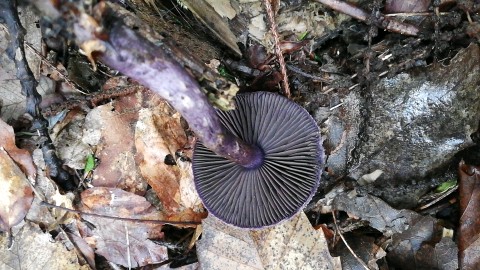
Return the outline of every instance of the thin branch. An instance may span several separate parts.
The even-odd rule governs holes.
[[[25,30],[22,26],[19,19],[15,0],[4,0],[0,2],[0,22],[5,24],[10,35],[7,49],[6,51],[9,58],[15,63],[16,69],[16,75],[20,82],[21,86],[22,94],[26,96],[26,111],[33,117],[32,130],[38,133],[39,137],[37,141],[41,149],[48,169],[49,175],[61,188],[67,191],[73,191],[76,187],[68,172],[62,168],[62,162],[56,155],[54,146],[47,129],[48,123],[42,116],[40,112],[39,105],[42,98],[36,89],[37,82],[29,66],[25,55],[24,42]]]
[[[125,231],[126,237],[127,253],[127,259],[128,265],[128,269],[131,270],[131,258],[130,249],[129,232],[126,224],[124,224]]]
[[[271,0],[264,0],[267,12],[268,17],[270,22],[271,29],[273,37],[274,37],[275,49],[280,67],[282,76],[283,78],[282,83],[283,81],[283,89],[285,94],[288,99],[291,95],[289,85],[288,77],[285,63],[283,53],[281,49],[280,43],[280,39],[278,33],[275,21],[275,15],[272,9]]]
[[[338,227],[335,213],[333,211],[332,214],[336,230],[341,238],[343,242],[347,248],[350,252],[357,260],[366,270],[370,270],[370,269],[366,263],[360,258],[359,258],[353,250],[349,245]]]
[[[129,218],[110,216],[100,214],[83,212],[81,211],[59,206],[42,201],[39,205],[45,206],[50,208],[54,208],[59,209],[73,213],[83,215],[96,217],[117,220],[135,222],[144,223],[148,223],[166,225],[196,225],[201,224],[201,222],[191,221],[171,221],[161,220],[141,219]]]
[[[295,66],[291,65],[286,65],[287,68],[292,71],[302,76],[318,81],[327,83],[331,83],[333,81],[328,79],[327,79],[317,76],[310,74],[306,72]]]

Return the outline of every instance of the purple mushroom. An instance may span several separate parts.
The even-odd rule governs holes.
[[[250,94],[242,94],[236,96],[236,109],[228,112],[218,111],[220,120],[230,133],[242,140],[248,145],[253,145],[259,148],[262,154],[261,159],[255,157],[255,162],[246,166],[218,155],[214,150],[210,150],[201,143],[196,146],[193,159],[193,169],[196,188],[206,208],[215,216],[226,222],[239,227],[254,228],[269,226],[291,217],[302,209],[316,191],[320,177],[322,150],[318,128],[315,122],[303,108],[283,97],[276,94],[265,92],[258,92]]]
[[[109,37],[104,43],[105,49],[100,57],[103,62],[138,81],[168,101],[187,121],[192,129],[200,140],[194,152],[193,164],[195,184],[201,199],[209,212],[224,221],[239,227],[250,228],[258,228],[273,225],[292,216],[301,210],[311,198],[317,189],[323,164],[323,152],[319,130],[315,122],[303,108],[285,98],[275,94],[263,92],[240,95],[236,97],[236,110],[224,112],[216,110],[210,105],[197,82],[176,62],[164,51],[121,23],[113,23],[109,32]]]

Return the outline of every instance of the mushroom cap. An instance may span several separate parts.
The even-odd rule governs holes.
[[[217,111],[222,124],[236,136],[248,143],[256,145],[264,152],[264,162],[257,168],[246,168],[218,155],[201,144],[197,142],[193,156],[193,170],[196,189],[206,209],[213,215],[227,223],[244,228],[260,228],[270,226],[290,218],[302,209],[311,199],[318,187],[323,166],[323,148],[319,128],[314,120],[305,109],[291,101],[279,95],[266,92],[257,92],[237,95],[235,99],[236,109],[229,111]]]

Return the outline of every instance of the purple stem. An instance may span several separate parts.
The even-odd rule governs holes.
[[[194,132],[205,146],[219,155],[248,168],[254,168],[262,164],[264,155],[261,149],[254,145],[248,144],[228,131],[221,123],[214,108],[209,103],[197,82],[176,62],[165,52],[135,32],[119,22],[114,22],[108,33],[110,38],[105,43],[106,48],[100,58],[102,62],[111,67],[136,80],[168,101],[187,121]]]

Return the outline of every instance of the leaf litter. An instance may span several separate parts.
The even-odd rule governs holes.
[[[74,174],[85,167],[85,163],[93,153],[99,162],[93,170],[93,176],[77,174],[82,188],[87,188],[81,195],[78,210],[111,216],[178,221],[201,221],[205,214],[193,188],[189,150],[193,143],[179,115],[170,109],[168,105],[145,91],[140,91],[103,105],[69,112],[65,118],[59,118],[60,135],[56,137],[57,152],[63,153],[64,164]],[[453,240],[451,230],[437,218],[420,215],[412,211],[394,209],[378,197],[343,190],[323,206],[327,215],[332,211],[344,215],[343,222],[350,222],[355,228],[340,227],[338,233],[342,232],[353,250],[373,269],[379,269],[383,261],[396,266],[414,265],[419,268],[456,269],[458,264],[465,269],[475,269],[479,259],[476,257],[478,232],[472,221],[475,216],[477,194],[475,186],[464,185],[460,190],[462,212],[459,245],[461,255],[459,263],[456,257],[457,246]],[[88,267],[72,251],[71,247],[57,250],[67,238],[75,243],[77,254],[83,254],[89,265],[94,268],[94,251],[113,263],[127,267],[135,267],[164,261],[169,258],[165,247],[155,244],[154,240],[165,238],[163,225],[117,220],[74,214],[58,209],[47,211],[36,198],[24,224],[22,222],[34,195],[23,197],[10,192],[9,199],[0,201],[1,206],[20,203],[18,214],[0,213],[0,217],[10,219],[2,229],[13,228],[19,248],[41,249],[37,242],[44,244],[45,253],[68,258],[71,265],[60,260],[58,267],[64,269],[82,269]],[[219,266],[251,267],[255,269],[297,268],[326,269],[338,269],[340,262],[345,270],[359,267],[350,250],[338,249],[334,259],[329,253],[328,246],[342,245],[329,226],[314,222],[320,230],[315,231],[305,216],[301,213],[298,217],[274,227],[252,232],[231,228],[209,217],[203,220],[204,232],[197,246],[201,268],[206,268],[220,262],[225,263]],[[73,208],[72,196],[60,194],[54,183],[45,176],[45,167],[37,164],[36,189],[44,199],[57,205]],[[20,162],[6,148],[1,153],[2,168],[9,167],[8,174],[28,183],[36,168]],[[56,262],[49,264],[37,258],[7,252],[4,258],[13,258],[24,263],[21,268],[57,267]],[[464,182],[475,182],[478,169],[461,165],[460,174]],[[365,236],[356,237],[360,225],[376,230],[377,242]],[[146,194],[153,194],[156,199],[145,200]],[[366,171],[371,172],[370,166],[360,166]],[[82,142],[72,146],[71,141]],[[80,135],[74,138],[68,134]],[[64,230],[69,229],[65,238]],[[50,246],[45,240],[55,244]],[[195,236],[190,243],[195,243]]]

